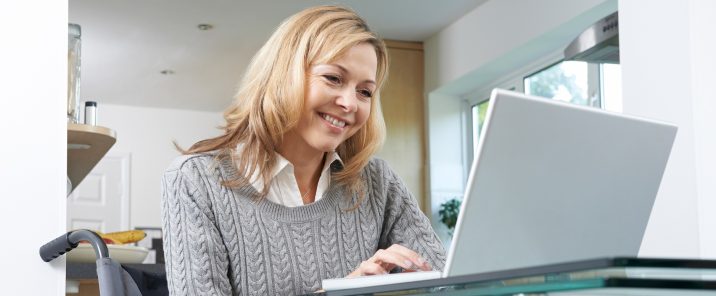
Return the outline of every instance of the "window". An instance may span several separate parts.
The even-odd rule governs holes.
[[[526,94],[544,97],[586,106],[601,107],[600,92],[598,85],[599,67],[586,62],[576,61],[563,61],[548,67],[524,78],[524,89]]]
[[[471,110],[472,120],[473,150],[473,155],[476,155],[478,145],[477,145],[484,122],[489,104],[489,98],[482,101],[482,102],[472,106]]]
[[[522,81],[524,93],[572,103],[580,105],[595,107],[617,112],[621,112],[622,108],[621,87],[621,68],[619,64],[595,64],[578,61],[559,61],[524,77]],[[470,118],[472,125],[470,137],[472,138],[472,156],[476,155],[479,140],[489,103],[489,98],[485,98],[484,92],[480,97],[484,99],[471,102]],[[516,80],[507,80],[519,83],[519,78]]]

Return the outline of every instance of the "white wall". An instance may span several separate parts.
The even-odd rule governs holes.
[[[564,47],[585,28],[597,20],[617,10],[617,0],[546,0],[536,1],[514,0],[500,0],[486,2],[425,41],[426,93],[436,91],[457,95],[479,88],[479,84],[498,78],[503,74],[522,67],[544,56]]]
[[[3,204],[0,208],[0,230],[3,238],[0,247],[0,287],[3,295],[64,295],[65,283],[65,264],[62,259],[49,264],[42,261],[38,254],[39,247],[48,241],[57,237],[65,232],[66,178],[66,118],[65,114],[67,65],[67,0],[51,1],[0,1],[0,35],[2,39],[0,50],[0,101],[3,105],[0,120],[0,184]]]
[[[437,216],[437,209],[444,200],[454,196],[461,196],[464,189],[467,167],[463,139],[467,127],[460,117],[465,96],[494,83],[508,74],[532,64],[562,49],[586,27],[617,9],[617,2],[613,0],[586,0],[580,1],[560,0],[527,1],[521,0],[501,0],[486,2],[424,42],[427,103],[428,111],[430,197],[433,208],[433,225],[444,240],[446,234]]]
[[[465,176],[462,165],[463,161],[461,150],[463,143],[462,135],[461,118],[454,114],[460,114],[462,106],[461,101],[450,96],[436,93],[430,96],[427,104],[429,112],[428,125],[428,131],[429,137],[428,144],[429,166],[428,164],[429,199],[431,207],[432,219],[431,219],[433,227],[444,243],[447,243],[447,228],[439,220],[438,212],[440,204],[452,198],[462,197]]]
[[[221,130],[216,129],[223,121],[222,112],[205,112],[169,109],[151,108],[103,104],[99,101],[98,106],[98,125],[105,126],[115,130],[117,134],[117,141],[107,154],[122,155],[130,154],[131,161],[130,166],[130,227],[161,227],[160,190],[161,176],[173,158],[180,155],[171,142],[175,139],[183,148],[187,148],[197,141],[219,135]]]
[[[716,1],[706,0],[691,1],[690,14],[690,37],[692,92],[694,103],[694,127],[696,131],[695,140],[696,167],[697,171],[698,214],[700,230],[701,258],[716,258],[716,206],[716,152],[716,132],[712,132],[716,126],[716,95],[714,91],[713,84],[716,78],[716,35],[714,30],[716,17]]]
[[[716,6],[713,1],[701,0],[680,1],[676,0],[654,1],[620,1],[620,37],[623,83],[624,112],[656,118],[674,123],[680,127],[649,223],[641,251],[642,256],[716,257],[716,224],[712,214],[716,212],[714,178],[716,163],[713,154],[716,149],[716,136],[713,131],[716,126],[713,85],[716,78],[714,53],[716,48],[716,36],[713,29],[716,25]],[[664,40],[664,36],[669,36],[668,41]]]

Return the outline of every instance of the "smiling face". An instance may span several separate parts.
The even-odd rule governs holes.
[[[364,126],[369,117],[374,93],[376,89],[377,56],[373,45],[366,43],[362,43],[351,48],[340,58],[330,63],[314,65],[307,71],[307,85],[303,110],[297,126],[287,133],[281,146],[281,150],[285,151],[289,149],[306,153],[320,153],[333,151],[342,143],[353,135]]]

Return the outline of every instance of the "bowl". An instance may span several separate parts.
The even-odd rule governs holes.
[[[147,248],[130,245],[121,245],[107,244],[110,257],[116,261],[123,264],[138,264],[143,262],[149,251]],[[97,258],[91,245],[86,243],[80,243],[76,248],[67,253],[67,262],[84,263],[95,263]]]

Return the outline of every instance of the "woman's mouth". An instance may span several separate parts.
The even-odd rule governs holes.
[[[319,114],[326,122],[335,127],[342,128],[344,128],[347,124],[346,122],[339,119],[331,116],[327,114],[323,113],[319,113]]]

